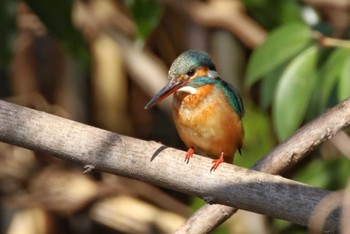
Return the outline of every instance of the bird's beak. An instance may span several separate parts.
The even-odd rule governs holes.
[[[179,89],[184,83],[184,81],[180,81],[174,82],[175,81],[171,81],[165,86],[154,96],[152,98],[147,104],[144,109],[148,109],[152,107],[170,95]]]

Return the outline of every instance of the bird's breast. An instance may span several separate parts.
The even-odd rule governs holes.
[[[225,152],[227,154],[232,154],[242,145],[243,129],[240,117],[238,115],[231,106],[228,101],[226,96],[212,85],[208,84],[197,88],[197,92],[195,94],[191,94],[180,92],[174,94],[173,111],[174,120],[180,137],[188,147],[194,147],[216,158],[221,152]]]

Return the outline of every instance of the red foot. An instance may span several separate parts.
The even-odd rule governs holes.
[[[192,157],[195,152],[193,147],[190,147],[187,152],[185,158],[185,162],[188,163],[190,158]]]
[[[219,158],[212,161],[213,165],[210,171],[215,171],[219,165],[223,162],[224,162],[224,152],[222,152]]]

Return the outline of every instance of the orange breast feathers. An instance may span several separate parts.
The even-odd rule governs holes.
[[[233,155],[237,149],[241,148],[244,134],[242,123],[240,118],[229,103],[227,97],[219,90],[215,90],[214,86],[209,84],[197,88],[196,94],[190,94],[183,92],[177,92],[174,94],[173,111],[174,120],[180,137],[186,145],[188,147],[194,147],[195,151],[211,157],[216,158],[223,152],[226,154],[225,161],[232,163],[232,159]]]

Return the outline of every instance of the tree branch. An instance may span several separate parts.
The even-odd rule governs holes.
[[[210,172],[211,160],[197,155],[190,160],[189,164],[183,163],[184,152],[153,142],[149,142],[117,134],[38,111],[5,102],[0,100],[0,140],[8,143],[51,154],[59,158],[83,165],[90,165],[99,170],[149,182],[164,187],[200,197],[211,203],[218,203],[288,220],[301,225],[307,225],[314,209],[322,199],[331,195],[331,192],[316,188],[277,176],[270,175],[224,163],[214,173]],[[340,223],[340,215],[339,210],[331,213],[325,226],[325,230],[333,230]]]
[[[350,125],[350,100],[349,98],[331,109],[313,121],[300,128],[297,132],[284,142],[275,148],[258,162],[254,165],[252,169],[272,174],[279,174],[285,170],[293,166],[300,161],[310,152],[321,143],[331,138],[340,130]],[[221,224],[237,211],[237,208],[220,205],[205,205],[201,208],[187,220],[185,224],[176,233],[207,233],[209,232]],[[322,224],[315,222],[310,223],[305,223],[312,229],[317,229],[322,232]]]

